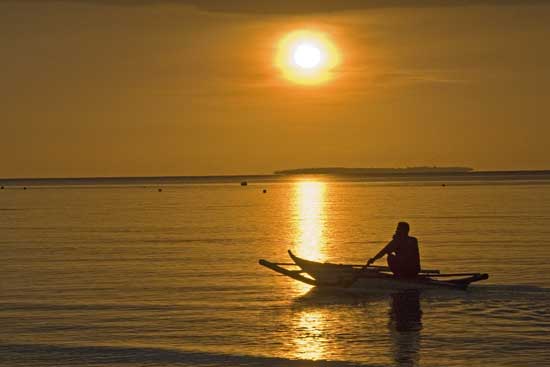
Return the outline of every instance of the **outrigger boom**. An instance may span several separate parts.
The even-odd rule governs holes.
[[[369,265],[368,268],[371,269],[375,269],[381,271],[391,271],[389,267],[385,266]],[[422,269],[419,274],[440,274],[440,270],[430,269]],[[359,269],[365,268],[365,264],[361,265],[357,264],[333,264],[336,265],[349,267],[356,268],[361,268]],[[299,266],[298,264],[294,263],[286,263],[282,262],[280,263],[276,263],[268,262],[271,264],[281,266]],[[263,261],[267,261],[262,259],[260,262]]]
[[[259,264],[278,273],[307,284],[318,287],[347,288],[370,290],[379,290],[386,289],[395,290],[439,288],[466,289],[470,283],[488,279],[488,274],[476,273],[464,273],[440,274],[439,270],[424,270],[415,278],[405,278],[397,277],[390,273],[389,267],[377,266],[370,266],[366,268],[362,265],[325,263],[315,262],[297,257],[289,249],[288,254],[294,263],[274,263],[263,259],[259,260]],[[435,277],[448,277],[456,279],[442,280],[431,279]],[[288,270],[286,266],[298,267],[298,270]]]

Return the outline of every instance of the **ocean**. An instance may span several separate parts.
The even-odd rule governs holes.
[[[437,366],[548,366],[550,362],[550,175],[532,176],[511,175],[504,177],[446,177],[377,179],[321,176],[273,177],[191,178],[51,180],[0,180],[5,187],[0,193],[0,366],[29,366]],[[436,290],[413,293],[322,291],[279,275],[257,264],[259,259],[288,262],[287,249],[309,259],[345,263],[363,263],[390,240],[398,220],[410,222],[412,235],[419,239],[423,267],[440,269],[445,272],[489,272],[489,280],[473,284],[468,291]]]

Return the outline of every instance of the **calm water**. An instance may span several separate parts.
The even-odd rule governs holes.
[[[0,366],[15,366],[377,366],[547,366],[550,360],[550,181],[526,182],[516,181],[450,182],[446,188],[435,182],[375,183],[313,180],[252,182],[245,188],[236,183],[164,185],[161,193],[156,186],[104,185],[10,188],[0,191]],[[491,273],[491,279],[466,291],[434,291],[417,294],[340,294],[319,292],[257,265],[258,258],[286,261],[287,248],[305,257],[330,261],[362,263],[390,239],[397,220],[408,220],[420,241],[423,266],[448,271],[479,271]]]

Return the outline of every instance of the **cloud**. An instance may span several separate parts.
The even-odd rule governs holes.
[[[336,0],[258,0],[254,1],[246,0],[180,0],[179,2],[193,5],[203,10],[220,12],[243,13],[284,14],[297,14],[320,13],[355,10],[362,10],[382,8],[405,8],[428,7],[451,7],[477,5],[491,5],[495,6],[516,5],[525,5],[548,4],[548,0]],[[178,2],[177,0],[172,0],[172,2]]]
[[[431,70],[417,71],[412,70],[408,71],[399,71],[380,73],[373,78],[373,83],[380,85],[411,84],[415,83],[436,84],[464,84],[469,82],[459,76],[455,76],[452,74],[457,74],[456,72],[441,70]]]
[[[132,0],[48,0],[60,2],[73,2],[78,1],[105,5],[126,6],[148,6],[166,4],[174,4],[189,5],[205,11],[231,13],[260,14],[298,14],[321,13],[344,11],[389,8],[447,7],[458,7],[478,5],[505,6],[546,5],[550,4],[549,0],[254,0]],[[39,3],[45,1],[27,0]]]

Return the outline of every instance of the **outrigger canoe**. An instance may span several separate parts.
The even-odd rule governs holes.
[[[322,288],[348,288],[366,290],[400,290],[445,288],[456,289],[465,289],[472,283],[483,280],[488,279],[488,274],[480,273],[466,273],[442,274],[437,270],[422,270],[418,276],[411,278],[395,277],[386,266],[370,266],[366,269],[361,265],[338,264],[317,262],[303,259],[295,255],[289,250],[288,254],[294,263],[276,263],[261,259],[259,264],[291,278],[310,285]],[[445,278],[445,280],[435,279],[436,278]]]

